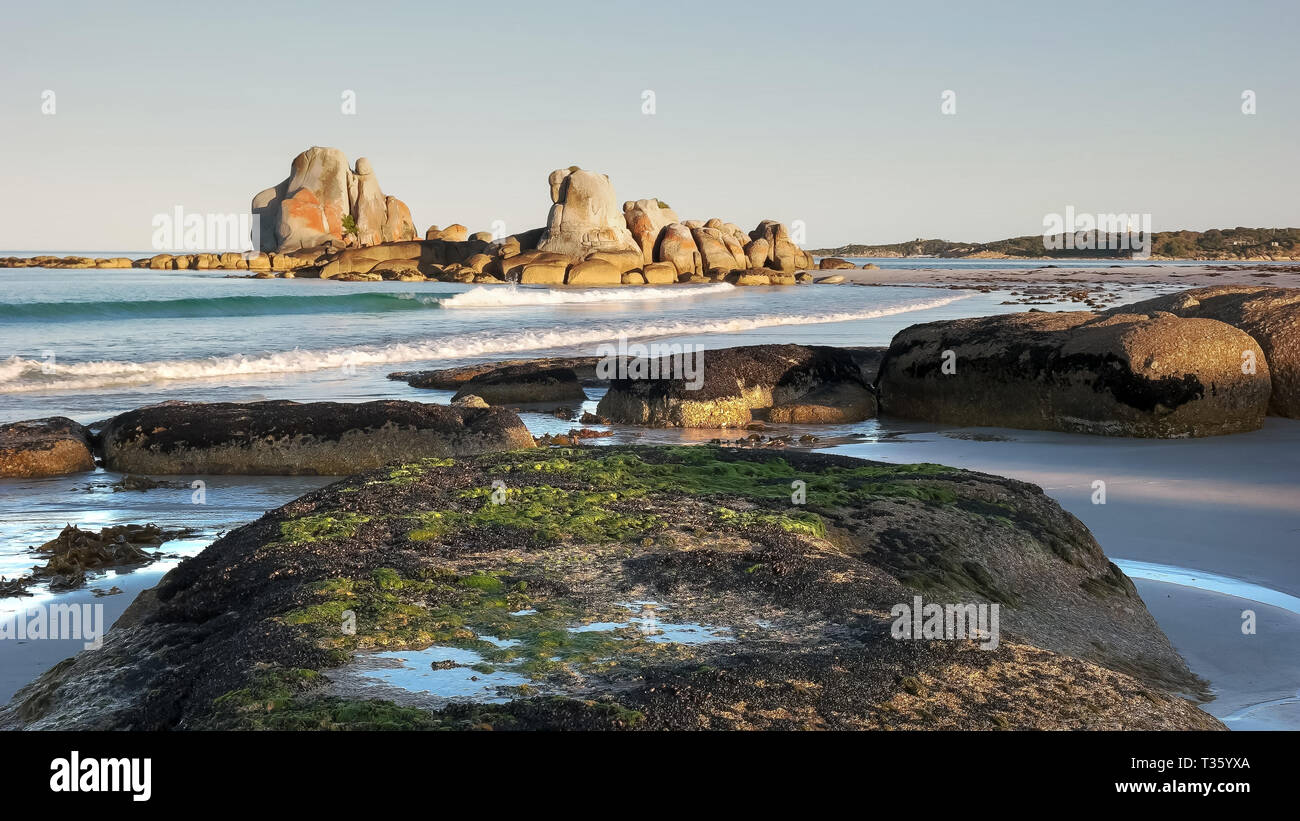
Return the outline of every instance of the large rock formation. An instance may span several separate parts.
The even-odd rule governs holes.
[[[1272,386],[1269,414],[1300,419],[1300,289],[1241,285],[1221,285],[1190,290],[1111,309],[1110,313],[1166,311],[1182,317],[1197,317],[1221,321],[1245,331],[1258,343],[1266,358]]]
[[[383,195],[369,159],[359,158],[353,171],[342,151],[333,148],[313,147],[293,158],[290,176],[279,184],[256,195],[252,202],[253,215],[259,220],[261,251],[285,253],[329,244],[366,246],[382,242],[412,240],[417,238],[407,207],[399,200]],[[344,221],[355,222],[355,234],[349,233]]]
[[[88,431],[82,426],[67,417],[51,417],[0,425],[0,477],[26,478],[59,475],[94,470],[94,464]]]
[[[719,219],[678,221],[676,213],[654,198],[625,203],[624,214],[627,225],[643,252],[643,262],[672,264],[681,277],[706,275],[716,280],[731,273],[767,269],[784,275],[814,267],[812,257],[792,242],[784,224],[764,219],[754,231],[746,233],[739,226]]]
[[[348,281],[423,280],[480,284],[510,282],[540,285],[662,285],[680,282],[728,281],[744,285],[791,285],[812,280],[794,273],[813,267],[812,257],[794,244],[784,225],[767,219],[751,232],[718,218],[680,221],[676,212],[656,198],[628,201],[618,210],[609,177],[575,167],[553,171],[548,180],[552,204],[546,226],[502,237],[490,232],[469,233],[467,226],[429,227],[421,244],[407,205],[383,193],[370,161],[359,157],[354,170],[338,149],[314,147],[295,157],[289,178],[253,198],[261,254],[160,254],[138,260],[77,257],[0,258],[0,267],[118,268],[131,266],[159,270],[250,270],[256,278],[324,277]]]
[[[792,243],[784,226],[768,219],[750,233],[719,219],[680,221],[676,213],[660,200],[651,198],[625,202],[620,215],[614,208],[614,192],[608,177],[573,167],[553,172],[549,179],[552,203],[547,226],[533,248],[522,236],[510,238],[500,246],[500,254],[510,262],[502,267],[506,279],[529,284],[615,285],[620,284],[665,284],[675,281],[700,281],[703,276],[719,281],[733,273],[763,267],[784,275],[812,267],[812,258]],[[762,280],[762,284],[795,284],[791,282]],[[606,264],[589,265],[595,258]]]
[[[798,272],[811,268],[814,260],[792,241],[785,225],[766,219],[752,232],[718,218],[680,221],[676,212],[656,198],[627,201],[619,211],[609,177],[575,167],[553,171],[548,180],[552,204],[546,226],[499,238],[492,232],[470,233],[465,225],[430,226],[421,245],[407,205],[382,192],[370,161],[360,157],[354,170],[338,149],[314,147],[295,158],[289,178],[255,196],[251,207],[257,217],[259,254],[159,254],[139,260],[74,257],[0,258],[0,267],[140,267],[158,270],[234,269],[255,271],[254,278],[318,276],[353,281],[436,279],[443,282],[590,286],[661,285],[683,282],[726,281],[744,285],[790,285],[812,281]]]
[[[489,451],[533,447],[533,441],[517,415],[504,409],[466,409],[404,401],[381,401],[358,403],[267,401],[250,403],[204,403],[170,402],[133,410],[113,418],[101,433],[106,468],[117,471],[150,474],[344,475],[402,459],[455,456]]]
[[[618,207],[613,187],[608,176],[574,167],[553,171],[548,179],[552,204],[548,217],[546,230],[536,248],[541,251],[561,254],[580,261],[593,251],[615,251],[626,250],[640,253],[641,249],[628,229],[623,213]]]
[[[1258,344],[1247,334],[1223,323],[1205,319],[1182,319],[1166,313],[1099,315],[1087,312],[1054,313],[1030,312],[971,319],[927,323],[908,327],[894,337],[880,369],[878,385],[883,414],[955,425],[1014,427],[1124,436],[1159,437],[1204,436],[1254,430],[1261,426],[1270,393],[1268,368]],[[1252,374],[1243,371],[1244,356],[1258,357],[1258,367]]]
[[[934,465],[895,465],[813,454],[735,451],[695,447],[542,449],[455,459],[431,459],[354,477],[299,498],[228,534],[140,595],[95,648],[61,663],[18,692],[0,712],[0,728],[101,730],[242,729],[1223,729],[1221,724],[1175,693],[1204,697],[1204,685],[1187,670],[1125,575],[1112,565],[1083,525],[1031,484]],[[895,609],[919,596],[931,605],[999,608],[997,641],[913,639],[898,632]],[[791,485],[806,486],[807,505],[791,504]]]
[[[635,360],[628,359],[598,405],[597,413],[617,423],[664,427],[718,428],[743,427],[757,417],[792,423],[851,423],[875,416],[876,404],[863,366],[874,367],[871,355],[845,349],[820,346],[780,345],[758,345],[704,351],[697,360],[693,354],[684,355],[679,363],[666,357],[638,372]]]

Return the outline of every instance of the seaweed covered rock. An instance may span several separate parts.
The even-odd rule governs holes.
[[[706,428],[741,427],[772,412],[777,415],[773,421],[839,423],[857,422],[875,415],[875,400],[859,360],[863,355],[860,351],[822,346],[762,345],[721,349],[663,359],[648,365],[644,376],[637,373],[629,359],[599,404],[597,413],[621,424]],[[816,406],[816,410],[801,411],[800,406]]]
[[[87,573],[115,567],[148,564],[158,557],[146,549],[159,547],[162,543],[179,535],[180,531],[166,531],[154,524],[140,525],[128,524],[103,528],[97,532],[67,525],[56,538],[36,548],[36,552],[46,559],[45,563],[34,568],[31,576],[35,579],[47,579],[52,590],[74,589],[85,584]]]
[[[1121,436],[1160,437],[1207,436],[1253,430],[1261,427],[1270,392],[1268,368],[1258,344],[1247,333],[1209,319],[1182,319],[1167,313],[1098,315],[1090,312],[1030,312],[914,325],[895,335],[879,371],[878,385],[883,414],[955,425],[1011,427]],[[1243,367],[1246,360],[1257,363],[1254,368]]]
[[[32,550],[45,561],[33,567],[30,574],[13,580],[0,578],[0,596],[28,596],[27,586],[44,581],[52,591],[72,590],[85,585],[88,574],[95,574],[111,568],[148,564],[158,558],[158,554],[148,552],[147,548],[157,548],[165,541],[184,535],[187,531],[166,531],[154,524],[140,525],[130,524],[106,527],[97,532],[69,524],[53,539]]]
[[[503,405],[545,402],[582,402],[587,399],[574,369],[566,367],[538,367],[528,364],[499,367],[471,378],[460,387],[452,401],[471,394],[480,397],[490,405]]]
[[[0,425],[0,477],[27,478],[62,475],[93,470],[94,462],[91,450],[89,434],[83,426],[66,417],[51,417]]]
[[[140,596],[107,634],[102,647],[83,652],[24,687],[0,713],[0,727],[36,729],[865,729],[1218,729],[1222,725],[1174,693],[1205,694],[1147,611],[1128,578],[1109,562],[1084,526],[1030,484],[934,465],[893,465],[832,456],[693,447],[552,449],[419,461],[352,477],[300,498],[225,536]],[[1001,609],[989,641],[902,636],[896,615],[918,599]],[[792,504],[791,486],[802,482],[806,503]]]
[[[388,375],[389,379],[403,381],[413,387],[457,391],[472,379],[508,367],[525,367],[536,370],[556,368],[567,368],[574,371],[583,384],[598,382],[596,367],[601,358],[597,356],[580,356],[576,357],[550,357],[530,359],[513,359],[433,370],[394,372]]]
[[[533,440],[516,414],[500,408],[478,409],[390,400],[360,403],[270,401],[249,403],[204,403],[168,402],[134,410],[112,418],[101,433],[105,464],[112,471],[151,474],[343,475],[395,461],[422,457],[453,456],[533,446]]]
[[[1259,345],[1267,361],[1272,391],[1268,409],[1269,414],[1300,419],[1300,288],[1287,288],[1240,285],[1220,285],[1184,291],[1113,309],[1111,313],[1122,313],[1165,311],[1181,317],[1196,317],[1224,322],[1249,334]]]

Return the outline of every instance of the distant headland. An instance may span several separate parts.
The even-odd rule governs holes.
[[[1251,228],[1238,227],[1201,231],[1172,231],[1151,233],[1151,259],[1170,260],[1233,261],[1251,262],[1300,260],[1300,228]],[[1062,242],[1053,243],[1057,248],[1049,247],[1040,233],[983,243],[958,242],[940,239],[920,239],[885,245],[850,244],[834,248],[813,249],[809,253],[818,256],[873,257],[881,258],[912,257],[968,258],[975,259],[1024,258],[1130,258],[1130,254],[1114,248],[1092,248],[1068,247]]]

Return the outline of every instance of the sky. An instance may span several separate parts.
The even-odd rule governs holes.
[[[749,228],[765,218],[804,223],[808,248],[932,238],[979,242],[1039,232],[1048,213],[1146,213],[1155,230],[1300,226],[1300,1],[1051,3],[889,2],[715,2],[487,3],[63,2],[8,4],[0,28],[0,250],[147,250],[157,213],[247,213],[252,195],[285,179],[293,156],[315,144],[370,158],[384,192],[406,201],[420,233],[430,224],[522,231],[546,222],[549,171],[574,164],[610,175],[619,201],[658,196],[684,219],[722,218]],[[342,112],[345,91],[355,93],[355,115]],[[955,113],[943,113],[944,91],[955,92]],[[1241,111],[1246,90],[1254,92],[1255,114]],[[654,113],[644,113],[646,90],[654,93]]]

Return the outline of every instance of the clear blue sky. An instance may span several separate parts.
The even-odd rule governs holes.
[[[0,31],[0,143],[5,181],[0,199],[0,249],[101,250],[148,248],[152,216],[178,205],[195,212],[246,212],[252,194],[285,178],[291,157],[312,144],[371,158],[383,189],[409,204],[418,228],[459,222],[481,231],[500,218],[511,232],[543,224],[549,203],[546,175],[571,163],[610,174],[620,200],[657,195],[687,219],[718,216],[750,228],[760,219],[805,220],[808,247],[929,237],[977,241],[1038,232],[1047,212],[1150,212],[1154,229],[1300,225],[1300,2],[933,2],[489,3],[263,3],[57,2],[9,4]],[[357,92],[357,115],[339,113],[344,89]],[[944,89],[957,92],[956,116],[939,113]],[[1257,115],[1240,113],[1245,88],[1257,92]],[[657,114],[641,114],[642,90],[656,91]],[[41,115],[41,93],[55,91],[57,114]]]

